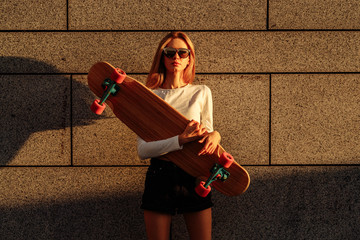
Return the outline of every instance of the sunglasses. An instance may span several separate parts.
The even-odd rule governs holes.
[[[167,47],[163,49],[163,52],[165,56],[169,58],[173,58],[176,54],[177,52],[179,56],[181,58],[187,58],[189,56],[190,52],[190,50],[185,48],[181,48],[177,49],[169,47]]]

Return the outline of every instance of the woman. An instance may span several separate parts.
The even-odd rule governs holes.
[[[173,214],[182,213],[191,239],[211,239],[211,211],[212,203],[210,194],[205,198],[199,197],[195,192],[196,179],[186,173],[171,162],[166,160],[166,153],[182,149],[183,145],[194,140],[204,143],[204,147],[200,150],[199,155],[210,154],[214,152],[221,138],[219,132],[213,131],[212,120],[212,98],[210,89],[203,85],[192,85],[195,75],[195,52],[192,42],[184,32],[173,32],[165,36],[160,43],[147,79],[146,85],[155,93],[171,105],[186,117],[192,119],[184,130],[182,134],[171,138],[152,142],[146,142],[138,137],[138,153],[141,159],[151,158],[151,163],[147,173],[141,209],[144,209],[144,217],[148,239],[168,239],[170,234],[171,218]]]

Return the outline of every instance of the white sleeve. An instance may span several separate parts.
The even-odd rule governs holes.
[[[203,86],[205,87],[204,91],[203,102],[201,113],[201,122],[209,132],[213,132],[213,107],[212,94],[210,88],[207,87],[207,86]]]
[[[167,153],[170,152],[182,149],[183,148],[179,144],[178,136],[175,136],[170,138],[162,140],[157,141],[147,142],[142,139],[138,136],[137,146],[138,156],[143,160],[149,158],[151,158],[158,157]]]

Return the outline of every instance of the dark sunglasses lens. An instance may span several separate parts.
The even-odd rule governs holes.
[[[164,55],[170,58],[174,57],[177,51],[180,58],[185,58],[189,56],[190,50],[188,49],[177,49],[179,50],[172,48],[164,48],[163,53],[164,51]]]
[[[173,57],[176,53],[176,49],[170,49],[172,48],[168,49],[170,48],[165,48],[164,51],[165,56],[169,57],[169,58]]]
[[[178,54],[179,52],[179,56],[182,58],[184,58],[188,57],[189,53],[189,51],[185,49],[179,49]]]

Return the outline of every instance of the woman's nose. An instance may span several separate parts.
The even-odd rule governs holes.
[[[173,58],[174,59],[180,58],[179,54],[177,53],[179,52],[176,52]]]

